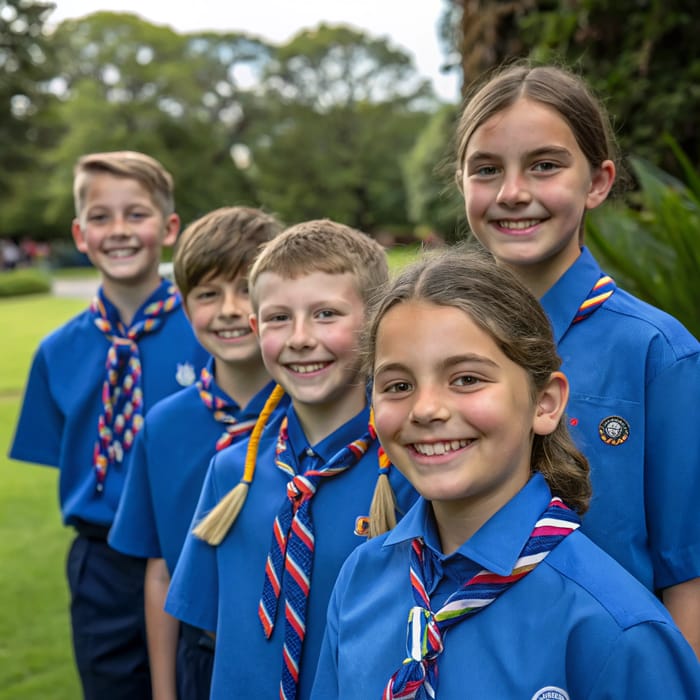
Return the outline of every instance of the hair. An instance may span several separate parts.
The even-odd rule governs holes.
[[[86,154],[77,160],[74,170],[74,181],[73,188],[76,216],[80,217],[84,209],[86,192],[94,174],[108,174],[118,177],[136,180],[147,190],[165,218],[175,212],[174,201],[174,188],[172,176],[157,160],[143,153],[131,151],[116,151],[112,152]]]
[[[191,290],[206,279],[221,275],[232,281],[240,274],[245,274],[261,248],[282,230],[282,225],[276,218],[258,209],[242,206],[220,208],[210,212],[193,222],[183,231],[176,244],[173,258],[175,282],[185,300]]]
[[[384,248],[368,235],[345,225],[326,219],[304,222],[290,227],[270,241],[262,250],[249,271],[248,278],[253,308],[257,310],[259,303],[255,291],[256,280],[265,272],[272,272],[286,278],[293,279],[314,272],[323,272],[329,274],[354,274],[358,291],[367,307],[375,292],[389,280],[387,257]],[[259,417],[248,444],[243,478],[192,531],[196,536],[214,546],[220,544],[230,530],[243,506],[255,473],[259,440],[269,417],[285,393],[279,384],[272,393]],[[396,503],[387,472],[390,465],[380,451],[377,482],[370,507],[369,538],[391,529],[396,523],[395,511]]]
[[[299,223],[287,229],[266,246],[249,271],[249,283],[253,308],[257,309],[260,304],[255,291],[256,281],[263,272],[272,272],[290,280],[316,272],[331,274],[350,273],[355,277],[358,291],[364,303],[368,304],[375,290],[388,280],[389,273],[385,249],[367,234],[340,223],[327,219],[320,219]]]
[[[519,98],[525,98],[538,102],[555,110],[568,124],[579,147],[593,169],[600,167],[604,160],[611,160],[619,166],[619,155],[613,129],[607,111],[582,78],[566,68],[557,66],[533,66],[527,59],[500,67],[472,86],[467,94],[457,128],[455,142],[457,158],[456,176],[458,187],[462,188],[461,175],[468,144],[475,131],[493,116],[513,105]]]
[[[424,301],[431,304],[460,309],[478,326],[487,333],[506,356],[525,370],[529,378],[533,400],[561,364],[549,321],[539,302],[509,270],[497,264],[491,256],[477,247],[462,245],[440,253],[424,254],[420,260],[404,269],[377,299],[368,324],[364,341],[368,371],[373,372],[378,330],[383,318],[392,307],[411,301]],[[591,495],[588,461],[574,444],[563,418],[552,434],[534,436],[531,457],[531,473],[541,472],[553,493],[582,515],[587,510]]]

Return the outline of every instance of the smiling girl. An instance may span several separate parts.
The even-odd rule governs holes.
[[[574,445],[562,418],[568,397],[568,381],[562,372],[547,317],[535,298],[507,271],[484,254],[453,250],[436,257],[427,257],[399,275],[382,296],[369,324],[368,355],[374,380],[372,397],[377,433],[389,458],[423,496],[391,532],[353,551],[340,573],[329,606],[327,628],[312,697],[318,700],[384,698],[481,698],[570,699],[700,697],[700,668],[689,645],[653,595],[577,529],[590,497],[587,462]]]

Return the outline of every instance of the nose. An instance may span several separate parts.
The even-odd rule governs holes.
[[[435,421],[446,421],[450,416],[450,411],[449,406],[442,393],[437,387],[429,386],[425,386],[417,389],[414,394],[414,398],[409,417],[412,422],[418,424],[429,424]]]
[[[526,178],[519,172],[510,171],[505,173],[497,196],[497,202],[502,205],[510,207],[529,202],[531,198]]]
[[[227,290],[224,294],[219,312],[221,316],[228,316],[226,317],[247,315],[247,312],[242,303],[242,300],[240,295],[233,291]]]
[[[288,346],[293,349],[298,350],[315,346],[315,339],[311,329],[309,320],[303,317],[293,318],[290,334],[287,341]]]

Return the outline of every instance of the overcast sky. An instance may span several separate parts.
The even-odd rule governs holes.
[[[165,2],[161,0],[55,0],[56,8],[49,16],[49,24],[54,24],[68,18],[77,18],[101,10],[136,13],[153,24],[166,24],[181,32],[200,30],[243,31],[278,43],[287,42],[299,29],[317,26],[321,22],[350,24],[373,36],[389,38],[390,42],[412,53],[419,73],[432,80],[437,94],[445,100],[454,101],[459,99],[458,81],[455,75],[445,76],[439,72],[443,57],[438,41],[437,25],[445,0],[299,0],[195,0],[191,2]]]

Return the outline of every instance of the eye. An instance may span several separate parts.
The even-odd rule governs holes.
[[[469,374],[465,374],[457,377],[452,382],[455,386],[460,387],[472,387],[476,386],[481,383],[481,379],[478,378],[473,375]]]
[[[540,162],[533,164],[533,171],[539,172],[548,173],[559,169],[560,166],[556,163],[551,161],[540,161]]]
[[[130,220],[138,221],[142,220],[150,216],[150,213],[142,210],[136,210],[131,212],[130,212],[128,216]]]
[[[108,217],[106,213],[96,213],[88,215],[87,220],[94,223],[101,223],[106,221]]]
[[[403,381],[396,381],[386,385],[383,390],[384,393],[405,393],[411,390],[412,386],[409,382]]]
[[[263,320],[268,323],[281,323],[285,322],[289,319],[289,315],[285,313],[279,312],[266,316]]]
[[[338,312],[332,309],[323,309],[317,312],[316,317],[322,320],[329,320],[333,318],[338,315]]]

